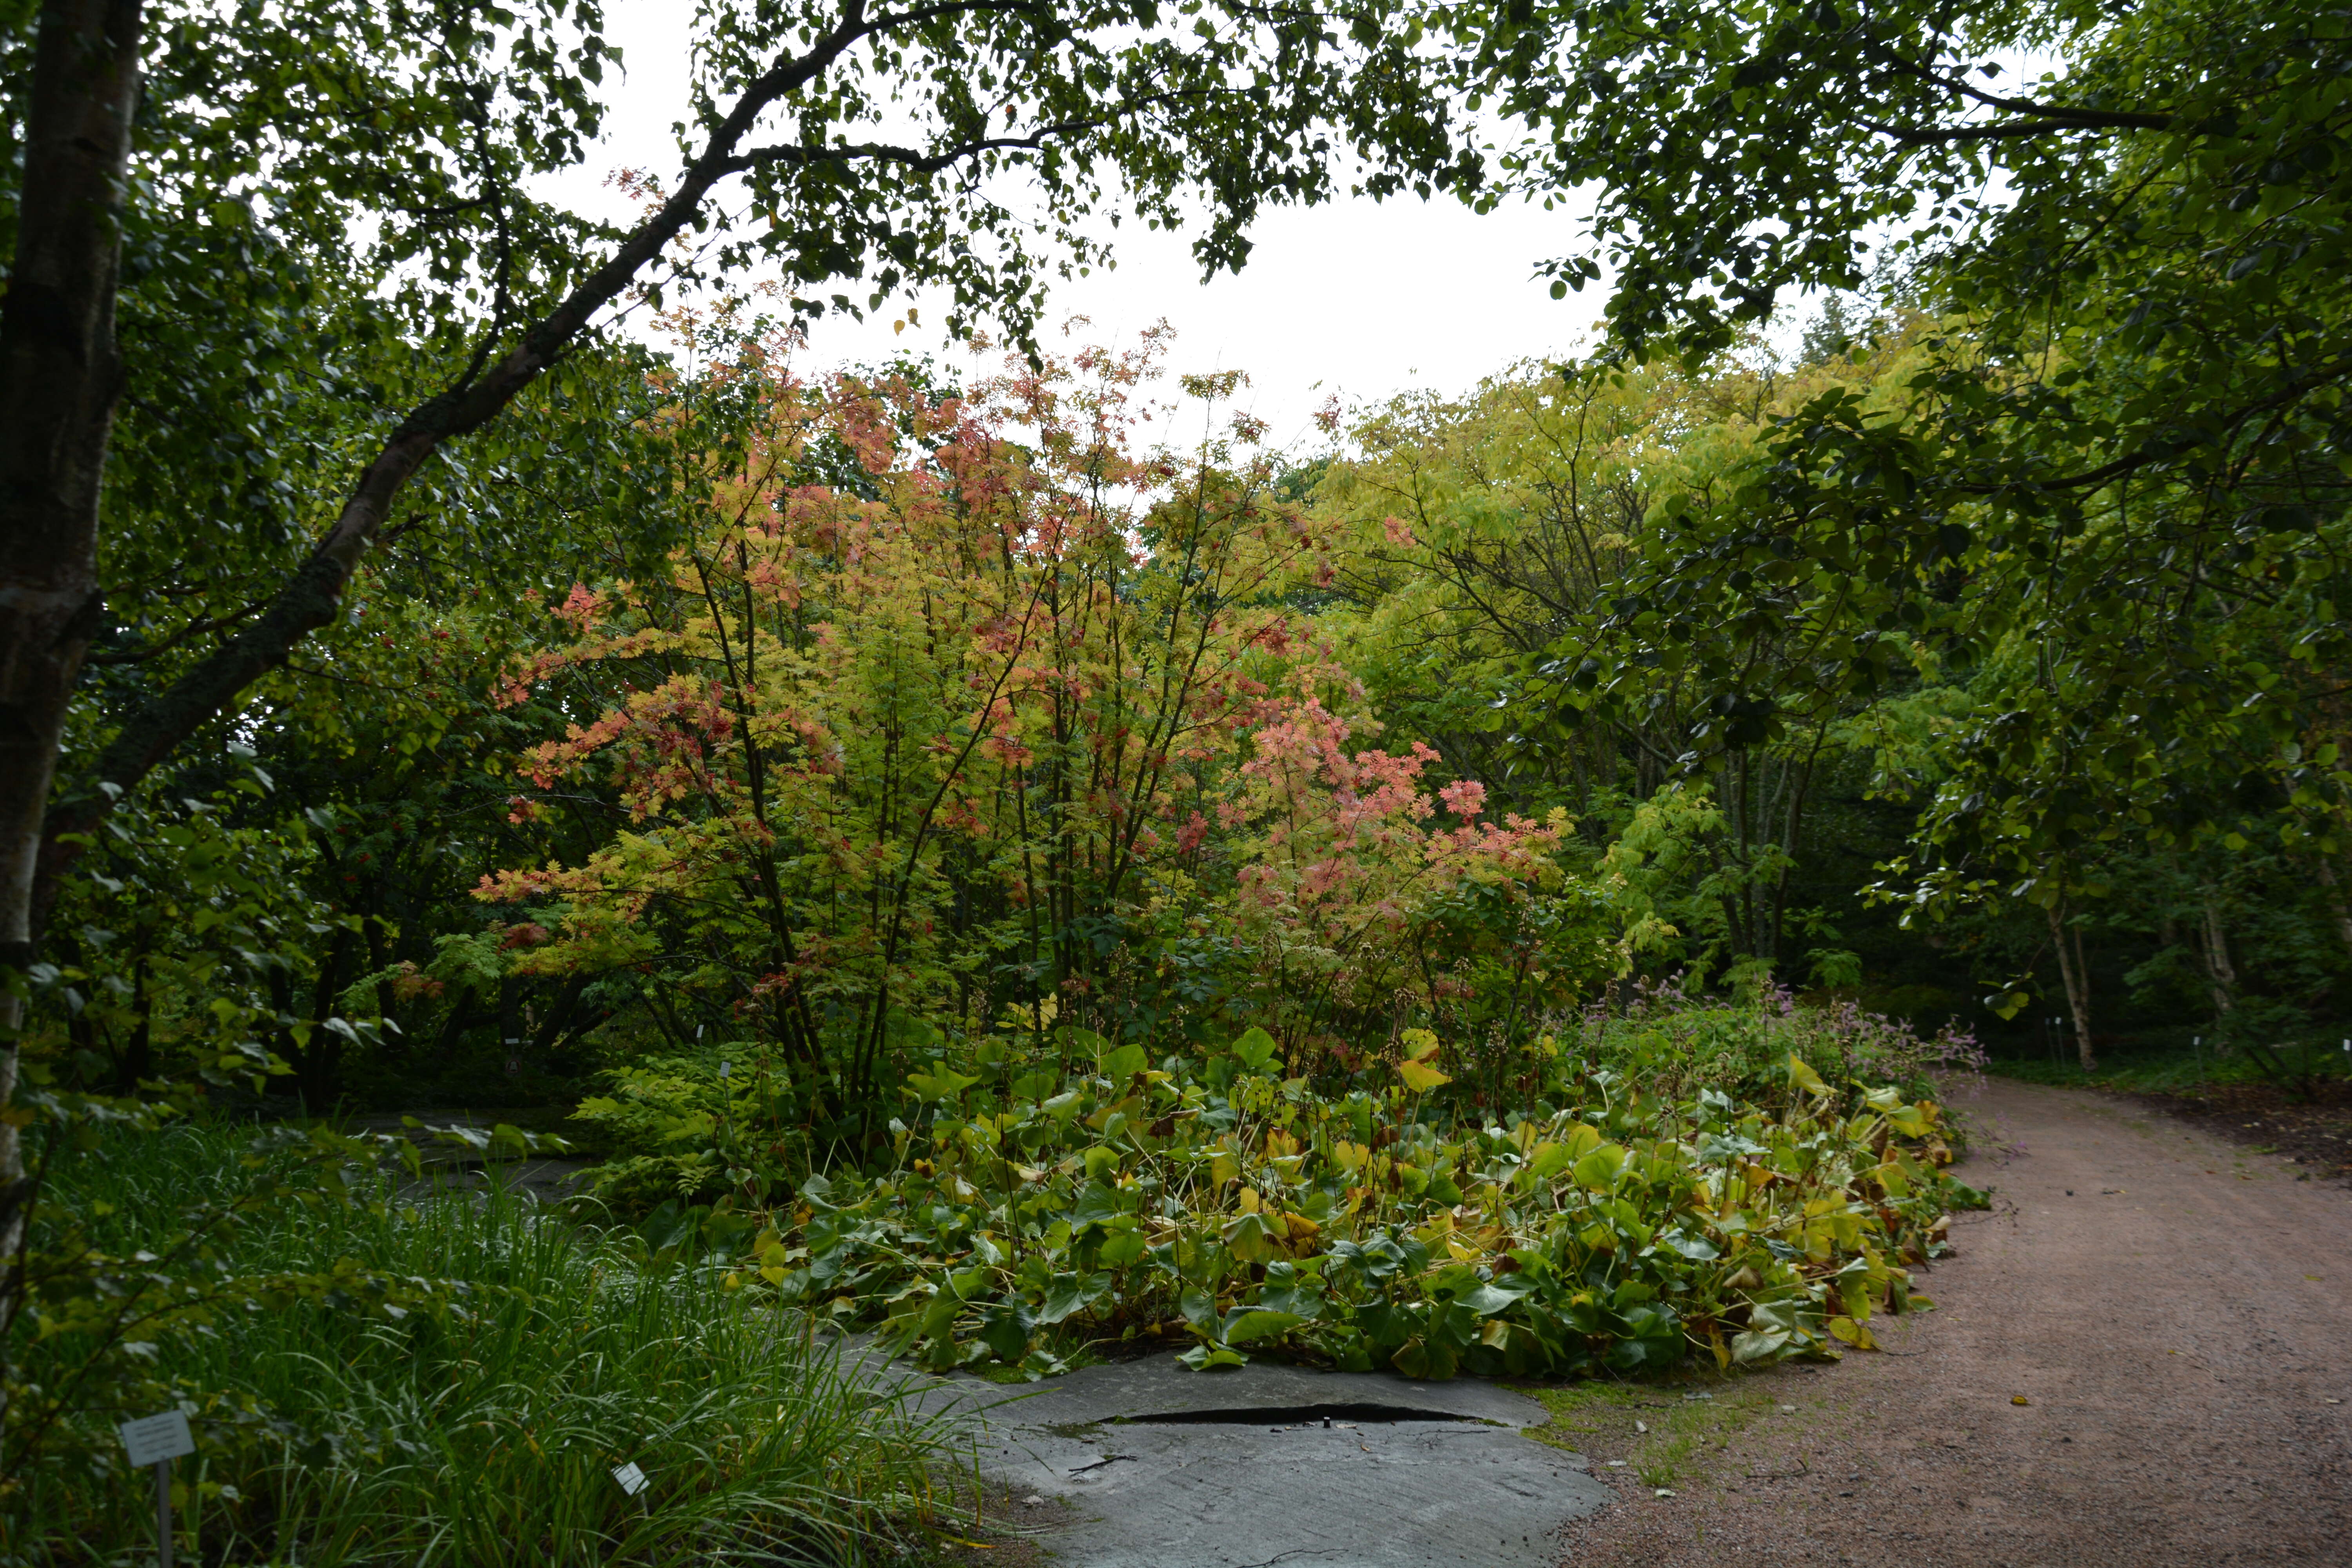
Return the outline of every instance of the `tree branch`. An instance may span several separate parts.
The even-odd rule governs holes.
[[[1934,131],[1903,128],[1864,119],[1857,121],[1870,131],[1888,137],[1903,146],[1943,145],[1961,142],[2021,139],[2096,128],[2080,123],[2057,121],[2006,122],[1995,125],[1977,125]]]
[[[2057,122],[2060,128],[2162,130],[2173,125],[2176,118],[2172,113],[2100,110],[1987,93],[1968,84],[1964,78],[1948,76],[1886,47],[1864,38],[1863,50],[1902,73],[2001,111]],[[2021,128],[2000,128],[1999,133],[2016,134],[2027,133]],[[1946,133],[1956,139],[1960,132]]]
[[[696,216],[713,184],[732,172],[736,150],[768,107],[812,81],[858,42],[886,26],[900,26],[964,11],[1007,6],[972,0],[868,19],[864,0],[845,0],[842,21],[797,57],[782,60],[749,86],[717,126],[673,195],[627,236],[609,258],[521,336],[521,342],[470,384],[461,383],[413,409],[362,472],[335,521],[257,620],[132,714],[99,758],[90,787],[51,805],[44,823],[31,912],[36,942],[66,868],[79,855],[84,836],[189,735],[227,709],[239,691],[282,661],[304,636],[333,620],[344,587],[405,484],[446,442],[481,428],[499,414]]]

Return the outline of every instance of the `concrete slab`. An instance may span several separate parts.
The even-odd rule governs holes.
[[[1423,1384],[1391,1375],[1322,1373],[1269,1363],[1201,1374],[1161,1358],[1092,1367],[1024,1389],[960,1377],[930,1382],[916,1397],[927,1408],[968,1422],[982,1475],[1017,1493],[1066,1504],[1040,1540],[1065,1568],[1265,1568],[1276,1563],[1352,1568],[1549,1568],[1559,1559],[1553,1531],[1611,1499],[1582,1458],[1529,1439],[1522,1431],[1547,1419],[1539,1403],[1475,1379]]]

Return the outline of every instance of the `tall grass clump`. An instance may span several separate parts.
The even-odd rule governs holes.
[[[153,1551],[147,1475],[125,1473],[112,1425],[174,1399],[192,1414],[199,1452],[178,1465],[181,1560],[214,1563],[545,1565],[731,1561],[855,1562],[895,1558],[923,1537],[944,1433],[897,1396],[867,1388],[800,1319],[752,1304],[719,1268],[671,1261],[626,1231],[586,1232],[507,1194],[401,1194],[387,1181],[345,1203],[314,1190],[190,1237],[189,1225],[228,1210],[272,1163],[232,1129],[184,1128],[110,1138],[55,1194],[94,1247],[175,1271],[174,1295],[238,1304],[177,1319],[175,1332],[121,1348],[151,1373],[68,1406],[35,1447],[18,1432],[0,1552],[10,1563],[121,1563]],[[15,1353],[20,1387],[60,1390],[110,1352],[87,1331],[23,1335]],[[651,1486],[630,1499],[611,1475],[624,1462],[638,1464]],[[287,1279],[286,1300],[271,1300],[271,1278]]]

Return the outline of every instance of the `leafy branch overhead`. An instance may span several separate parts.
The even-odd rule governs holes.
[[[1146,223],[1175,226],[1195,195],[1209,213],[1196,252],[1210,269],[1242,263],[1246,226],[1265,203],[1326,199],[1335,134],[1380,164],[1475,169],[1414,92],[1420,70],[1366,10],[1350,29],[1255,10],[965,3],[877,10],[855,0],[840,7],[708,9],[681,166],[625,231],[571,219],[525,195],[524,180],[575,160],[599,117],[592,88],[610,56],[594,10],[539,9],[502,27],[384,14],[320,60],[300,40],[338,30],[331,7],[210,51],[202,24],[163,27],[165,134],[154,137],[156,205],[132,215],[163,241],[157,282],[205,288],[219,259],[168,247],[247,229],[302,268],[345,278],[356,297],[389,292],[389,327],[405,339],[383,390],[415,388],[397,420],[384,421],[383,390],[353,384],[355,434],[371,426],[354,478],[320,479],[340,493],[305,557],[272,563],[283,584],[224,642],[122,712],[50,816],[37,903],[45,908],[85,831],[171,752],[332,616],[362,553],[397,521],[403,495],[452,442],[479,432],[578,344],[607,309],[763,258],[781,264],[801,313],[862,308],[827,283],[855,288],[868,306],[905,287],[946,287],[953,326],[1000,316],[1025,343],[1048,256],[1063,269],[1102,258],[1101,238],[1083,226],[1108,195]],[[284,144],[264,171],[253,145]],[[876,140],[886,125],[913,139]]]

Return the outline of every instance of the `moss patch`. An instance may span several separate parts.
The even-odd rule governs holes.
[[[1717,1462],[1735,1436],[1759,1419],[1797,1420],[1805,1416],[1811,1401],[1786,1410],[1791,1390],[1781,1377],[1734,1374],[1669,1382],[1632,1384],[1593,1381],[1516,1386],[1551,1412],[1551,1421],[1526,1432],[1531,1438],[1587,1456],[1599,1472],[1617,1459],[1647,1487],[1672,1489],[1712,1477]]]

